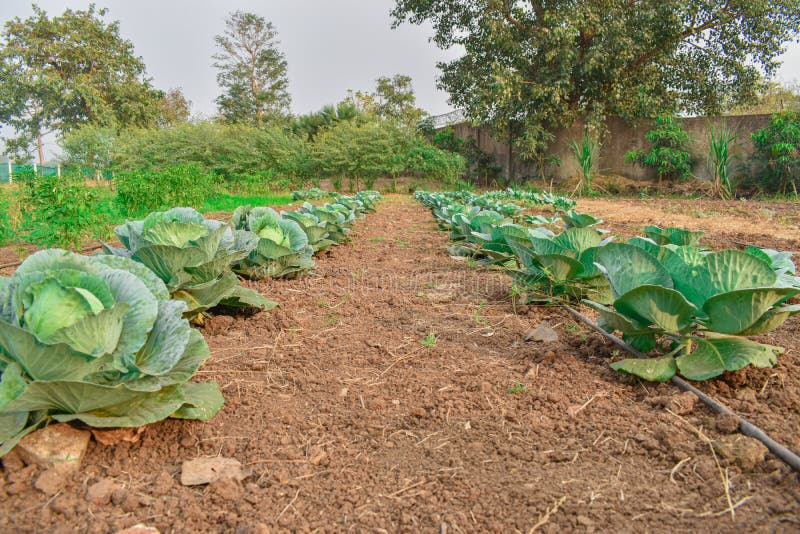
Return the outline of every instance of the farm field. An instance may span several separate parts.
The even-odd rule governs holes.
[[[558,307],[514,307],[508,295],[511,280],[504,274],[453,260],[446,252],[450,243],[427,209],[407,196],[391,195],[377,205],[377,212],[355,222],[352,241],[318,255],[315,273],[302,279],[250,281],[244,284],[281,303],[280,308],[252,315],[219,315],[207,320],[202,330],[212,353],[198,377],[217,380],[227,403],[210,423],[170,420],[147,426],[137,442],[105,446],[92,442],[80,471],[52,498],[33,488],[38,471],[5,457],[6,478],[0,482],[5,504],[0,529],[9,531],[110,532],[143,522],[164,532],[217,530],[246,532],[375,530],[425,532],[605,530],[671,532],[681,529],[721,531],[796,531],[800,518],[798,475],[770,454],[746,469],[723,457],[719,469],[707,440],[729,439],[724,420],[699,403],[692,407],[674,386],[633,381],[607,367],[613,348]],[[585,199],[576,208],[606,219],[602,226],[623,236],[638,234],[646,223],[706,230],[703,242],[713,248],[752,244],[800,253],[800,217],[793,203]],[[765,339],[788,350],[773,369],[748,368],[697,384],[793,450],[800,450],[800,362],[800,317],[795,316]],[[179,484],[182,461],[204,456],[235,457],[252,472],[241,484],[225,480],[197,489]],[[88,487],[107,478],[117,485],[109,504],[91,505],[85,498]],[[524,342],[527,331],[546,321],[559,333],[557,342]],[[13,246],[0,250],[0,264],[17,258]],[[727,496],[721,475],[731,478]]]

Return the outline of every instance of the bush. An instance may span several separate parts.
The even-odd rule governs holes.
[[[5,245],[13,241],[15,236],[15,226],[12,220],[12,209],[11,188],[0,186],[0,246]]]
[[[792,111],[787,111],[779,114],[773,115],[768,126],[752,134],[752,138],[755,148],[755,156],[765,163],[766,171],[763,182],[764,189],[771,191],[777,191],[785,194],[790,188],[794,194],[798,196],[798,187],[800,180],[800,112]]]
[[[21,227],[27,241],[41,246],[66,248],[70,246],[80,249],[81,243],[90,237],[104,237],[109,220],[101,208],[97,189],[86,184],[80,175],[54,176],[43,176],[34,174],[32,169],[18,173],[15,178],[20,187],[19,192],[22,217]]]
[[[276,179],[284,178],[301,185],[308,180],[312,162],[307,144],[303,138],[277,126],[259,128],[243,125],[224,125],[207,122],[183,124],[172,128],[126,131],[117,136],[112,153],[112,162],[116,170],[128,172],[144,169],[159,170],[178,165],[192,165],[208,173],[214,173],[226,178],[236,175],[272,170]]]
[[[117,195],[115,202],[123,214],[129,216],[138,216],[153,211],[168,209],[179,206],[199,208],[212,191],[217,180],[213,175],[193,165],[178,165],[159,171],[145,170],[116,174],[115,181]]]
[[[693,160],[688,148],[691,143],[691,138],[671,114],[662,114],[655,119],[654,127],[645,136],[652,146],[649,152],[640,149],[627,152],[625,156],[626,161],[655,169],[660,181],[665,179],[671,181],[688,179],[691,175]]]

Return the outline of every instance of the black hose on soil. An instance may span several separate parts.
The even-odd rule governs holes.
[[[681,390],[691,392],[717,413],[732,415],[737,419],[740,432],[761,442],[775,455],[795,470],[800,472],[800,456],[772,439],[761,429],[743,418],[679,377],[675,376],[670,381]],[[618,347],[638,358],[648,358],[644,354],[630,346],[619,338],[603,330],[587,317],[569,306],[563,305],[562,307],[582,323],[591,328]]]

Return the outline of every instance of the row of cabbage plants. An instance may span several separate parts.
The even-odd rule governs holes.
[[[441,226],[450,230],[450,236],[456,243],[450,250],[452,255],[467,256],[481,264],[494,264],[510,273],[516,286],[530,293],[529,299],[543,303],[581,302],[597,311],[599,325],[608,332],[620,332],[627,343],[652,357],[645,359],[626,359],[612,363],[612,368],[654,381],[666,381],[677,373],[690,380],[704,380],[751,365],[758,367],[773,366],[784,349],[748,339],[775,330],[800,309],[789,301],[800,293],[800,283],[790,253],[754,247],[713,251],[699,243],[703,233],[679,228],[645,227],[645,235],[624,241],[596,227],[602,220],[567,209],[552,217],[524,216],[521,222],[497,211],[464,204],[449,194],[418,192],[416,198],[431,209]]]
[[[354,219],[373,210],[379,193],[367,191],[319,207],[305,202],[299,210],[280,214],[269,208],[237,208],[230,224],[206,219],[189,207],[149,214],[144,220],[128,222],[114,229],[124,248],[106,246],[103,254],[85,256],[58,249],[41,250],[25,260],[10,278],[0,277],[0,456],[12,448],[25,434],[51,421],[78,421],[95,428],[143,426],[169,417],[208,420],[220,410],[224,400],[215,382],[191,382],[201,363],[209,357],[209,349],[201,333],[190,325],[201,320],[205,311],[219,304],[255,306],[265,309],[276,305],[255,291],[241,287],[237,273],[253,278],[272,276],[294,276],[313,267],[312,254],[345,240]]]

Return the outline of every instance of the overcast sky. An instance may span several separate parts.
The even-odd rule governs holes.
[[[211,56],[214,52],[213,36],[223,31],[225,18],[233,10],[246,10],[263,16],[275,24],[288,62],[292,110],[298,114],[317,110],[326,104],[341,101],[348,89],[373,90],[375,78],[401,73],[412,76],[419,106],[434,115],[450,111],[446,94],[436,89],[436,62],[456,57],[456,52],[441,51],[427,41],[432,29],[405,24],[396,30],[391,29],[390,11],[394,4],[394,0],[216,0],[95,0],[98,7],[108,7],[107,20],[119,20],[123,37],[133,42],[137,54],[143,58],[155,86],[163,90],[180,86],[191,103],[193,113],[209,116],[215,113],[214,100],[218,93]],[[800,45],[793,43],[785,55],[779,78],[786,80],[800,79]],[[31,1],[1,0],[0,5],[0,22],[17,16],[25,18],[32,14]],[[75,0],[41,0],[37,3],[51,15],[61,14],[65,8],[85,9],[91,2]]]

